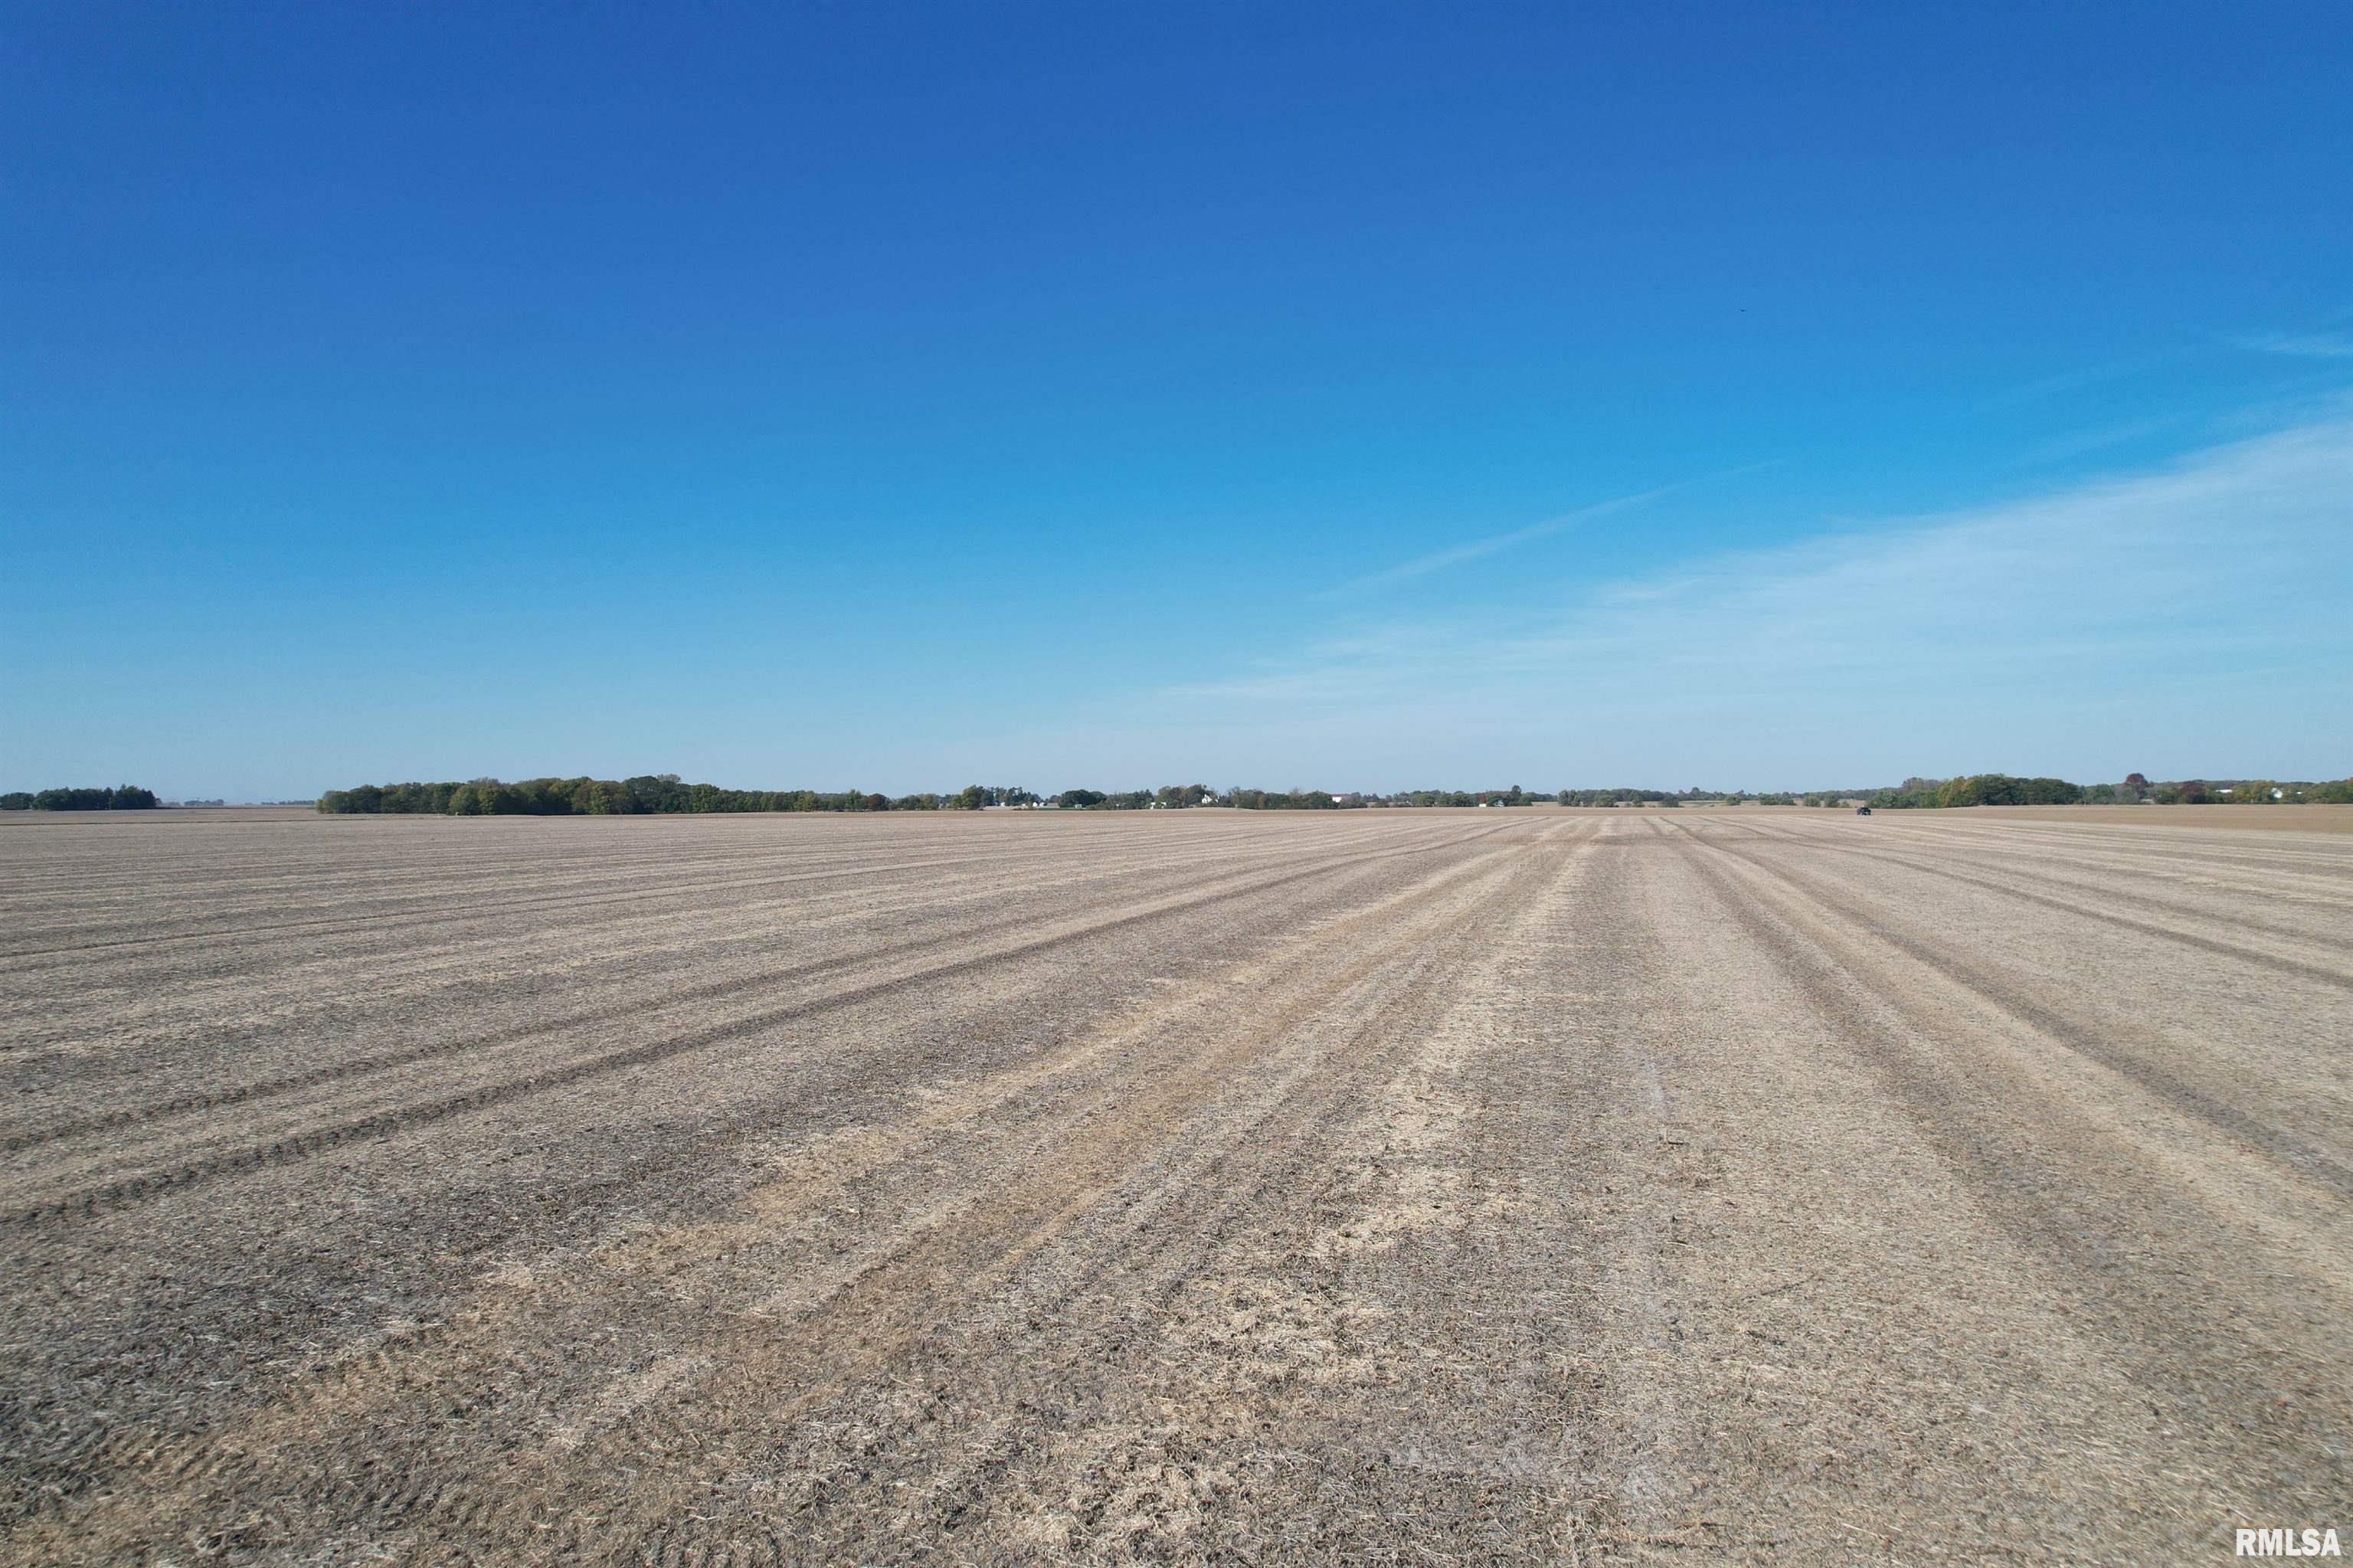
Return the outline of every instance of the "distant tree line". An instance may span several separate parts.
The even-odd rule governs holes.
[[[328,790],[318,799],[317,810],[329,814],[582,815],[934,810],[967,804],[972,789],[954,798],[927,794],[893,798],[856,789],[839,791],[730,789],[706,783],[686,783],[675,773],[616,779],[543,778],[510,782],[486,778],[465,781],[393,783]]]
[[[2318,781],[2275,780],[2261,779],[2200,779],[2153,782],[2135,774],[2121,785],[2094,787],[2094,791],[2112,791],[2102,799],[2164,804],[2234,804],[2250,805],[2353,804],[2353,779]]]
[[[854,789],[840,791],[730,789],[704,783],[687,783],[672,773],[611,781],[585,778],[365,785],[324,792],[316,804],[320,812],[332,814],[565,815],[807,811],[973,810],[994,807],[1102,810],[1183,809],[1216,801],[1215,791],[1199,784],[1110,793],[1075,788],[1048,798],[1018,786],[971,786],[948,793],[923,792],[894,797]]]
[[[1875,809],[1929,809],[1997,805],[2044,805],[2082,803],[2085,793],[2084,787],[2055,778],[2021,778],[2001,774],[1981,774],[1940,780],[1915,778],[1896,788],[1877,789],[1865,801]]]
[[[1361,808],[1366,803],[1362,797],[1338,796],[1330,791],[1295,789],[1279,791],[1236,786],[1228,791],[1225,801],[1237,809],[1261,810],[1327,810]]]
[[[1875,808],[1943,808],[1992,805],[2106,804],[2114,803],[2279,805],[2310,803],[2353,803],[2353,779],[2282,782],[2266,779],[2151,781],[2137,771],[2121,782],[2080,786],[2058,779],[1986,774],[1943,779],[1911,778],[1899,787],[1871,791],[1864,799]]]
[[[122,785],[111,788],[53,788],[36,792],[17,791],[0,794],[0,810],[153,810],[160,804],[153,791],[133,785]]]
[[[1989,773],[1943,779],[1912,777],[1899,786],[1792,793],[1618,788],[1529,791],[1517,785],[1485,790],[1410,789],[1389,794],[1234,786],[1222,792],[1197,784],[1109,792],[1079,787],[1043,796],[1018,786],[970,785],[958,791],[891,796],[853,789],[839,791],[731,789],[664,773],[613,781],[585,777],[383,784],[328,791],[316,801],[318,811],[332,814],[572,815],[810,811],[974,810],[995,807],[1102,810],[1165,810],[1220,806],[1253,810],[1328,810],[1396,807],[1464,808],[1546,804],[1583,807],[1673,808],[1693,803],[1789,805],[1835,809],[1855,800],[1881,809],[1936,809],[1987,805],[2089,804],[2115,801],[2261,803],[2353,802],[2353,781],[2274,783],[2269,780],[2150,782],[2137,773],[2120,784],[2082,786],[2062,779]],[[6,809],[122,809],[155,805],[153,792],[125,787],[115,790],[55,790],[0,797]]]
[[[1683,797],[1666,791],[1630,789],[1560,790],[1556,798],[1560,804],[1585,807],[1621,807],[1652,804],[1672,807],[1680,804]],[[1694,791],[1692,796],[1699,797],[1701,792]]]

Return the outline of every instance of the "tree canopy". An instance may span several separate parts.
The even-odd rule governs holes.
[[[153,810],[160,804],[153,791],[142,787],[125,784],[111,788],[88,787],[51,788],[36,792],[16,791],[0,796],[0,810]]]
[[[2084,787],[2054,778],[2021,778],[2000,774],[1982,774],[1941,780],[1910,779],[1901,789],[1884,789],[1873,793],[1865,802],[1878,809],[1928,809],[1996,805],[2076,804],[2084,800]]]

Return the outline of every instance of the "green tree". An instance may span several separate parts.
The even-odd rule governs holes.
[[[42,790],[34,796],[32,809],[49,810],[100,810],[112,809],[114,792],[111,789],[90,787],[60,787]]]

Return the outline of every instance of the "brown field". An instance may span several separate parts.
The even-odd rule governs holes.
[[[323,819],[290,811],[17,818],[0,836],[0,1562],[19,1563],[1539,1562],[2205,1561],[2229,1557],[2233,1525],[2353,1525],[2353,849],[2309,809],[2235,808],[2174,827],[2065,812],[1493,811],[528,820]]]

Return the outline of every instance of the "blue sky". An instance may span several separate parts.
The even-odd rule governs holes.
[[[2070,776],[2343,775],[2353,763],[2353,12],[2342,7],[814,6],[809,7],[29,6],[0,15],[0,787],[142,780],[168,795],[301,796],[356,779],[675,770],[730,784],[909,789],[969,782],[1810,786],[1991,768]]]

